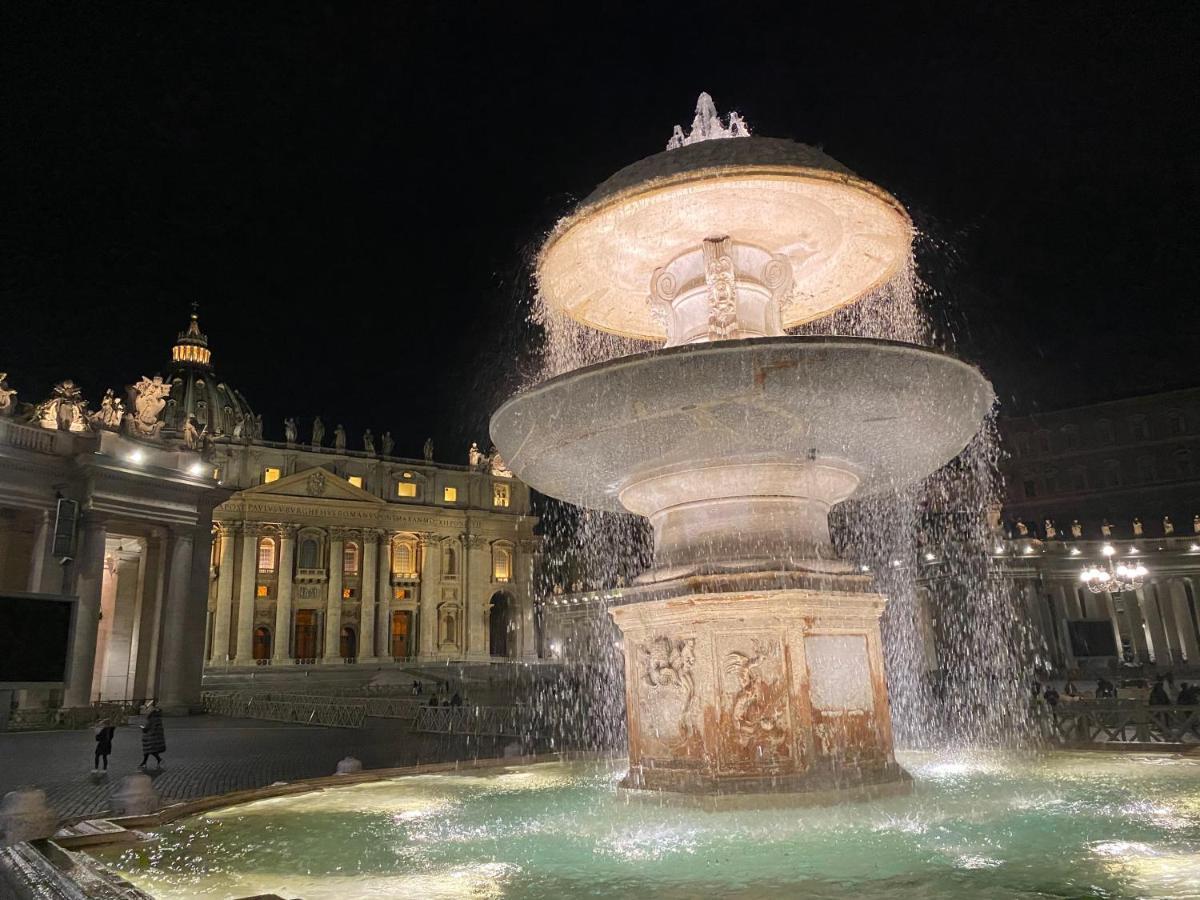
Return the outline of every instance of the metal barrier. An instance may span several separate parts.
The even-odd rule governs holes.
[[[114,726],[127,725],[129,715],[136,714],[137,709],[123,702],[104,702],[85,707],[66,707],[18,708],[12,712],[8,725],[9,731],[53,730],[70,730],[90,727],[102,719],[109,719]]]
[[[1064,744],[1097,743],[1179,743],[1200,742],[1200,706],[1151,706],[1135,701],[1062,701],[1055,707],[1043,709],[1039,718],[1043,736],[1049,742]]]
[[[422,706],[422,701],[415,697],[403,697],[373,696],[366,698],[366,716],[374,718],[390,718],[408,720],[416,719]]]
[[[252,694],[209,692],[202,695],[204,710],[213,714],[291,723],[332,727],[361,728],[366,718],[366,703],[341,698],[289,696],[285,698]]]
[[[526,737],[537,733],[535,711],[528,707],[474,706],[451,707],[447,706],[429,707],[419,708],[413,728],[414,731],[489,736]]]

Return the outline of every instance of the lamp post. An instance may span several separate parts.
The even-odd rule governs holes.
[[[1092,593],[1097,594],[1106,592],[1117,593],[1136,590],[1141,587],[1148,572],[1145,566],[1139,563],[1128,565],[1122,561],[1114,565],[1113,560],[1116,550],[1111,544],[1105,544],[1101,551],[1105,557],[1105,567],[1091,566],[1085,567],[1081,573],[1080,579]]]

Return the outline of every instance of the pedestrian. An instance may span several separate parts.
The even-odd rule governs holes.
[[[1179,706],[1193,706],[1200,705],[1200,688],[1188,682],[1180,682],[1180,690],[1176,701]]]
[[[462,707],[462,699],[459,693],[456,691],[452,696],[449,701],[449,705],[455,707]]]
[[[1045,689],[1043,696],[1046,702],[1051,708],[1055,708],[1058,704],[1060,697],[1059,693],[1052,685],[1048,685]]]
[[[143,759],[138,768],[145,768],[151,755],[155,758],[157,766],[161,768],[161,754],[166,751],[165,736],[162,719],[162,710],[158,708],[156,702],[152,701],[151,706],[146,716],[146,722],[142,727],[142,741]]]
[[[1167,706],[1171,705],[1171,701],[1166,689],[1163,676],[1159,676],[1154,685],[1150,693],[1148,702],[1150,706]]]
[[[101,769],[101,762],[103,762],[103,769],[106,773],[108,766],[108,758],[112,751],[112,742],[115,731],[114,727],[109,719],[103,718],[97,722],[95,729],[95,739],[96,743],[93,773],[99,773]]]

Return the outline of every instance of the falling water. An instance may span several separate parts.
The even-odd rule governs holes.
[[[947,743],[1012,745],[1026,738],[1029,710],[1024,679],[1029,660],[1028,635],[1015,592],[990,555],[994,539],[987,513],[1000,502],[999,449],[994,413],[960,456],[922,482],[841,504],[830,518],[839,553],[873,575],[875,589],[889,598],[883,626],[894,729],[901,746],[924,747]],[[579,592],[601,592],[586,621],[571,633],[571,646],[548,648],[565,661],[564,687],[545,703],[560,711],[559,733],[583,736],[589,746],[618,748],[624,744],[623,664],[617,635],[608,618],[605,600],[651,565],[651,543],[648,525],[638,517],[585,510],[548,500],[542,512],[545,553],[536,584],[543,610],[561,613]],[[924,346],[938,345],[927,309],[929,293],[911,256],[898,275],[857,302],[790,331],[795,334],[822,334],[892,340]],[[530,385],[578,368],[653,349],[652,343],[599,332],[562,315],[535,295],[528,318],[546,337]],[[564,702],[575,690],[583,694],[578,703]]]

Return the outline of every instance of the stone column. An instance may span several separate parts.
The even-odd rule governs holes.
[[[110,552],[106,549],[101,595],[101,607],[96,636],[91,695],[93,700],[103,698],[103,675],[107,663],[110,637],[115,616],[117,585],[117,560],[115,552]]]
[[[378,658],[392,659],[391,632],[391,604],[393,597],[393,591],[391,583],[391,541],[394,537],[390,532],[382,531],[379,534],[380,541],[378,554],[376,578],[378,587],[376,609],[376,648]]]
[[[40,593],[45,591],[45,563],[50,550],[49,543],[52,533],[52,518],[50,510],[44,510],[38,516],[31,553],[26,591],[33,593]]]
[[[340,648],[342,597],[342,576],[344,541],[344,533],[340,530],[334,530],[331,534],[329,548],[328,587],[325,630],[324,662],[331,663],[341,661]]]
[[[1170,646],[1168,642],[1165,629],[1153,593],[1152,586],[1148,585],[1135,591],[1149,630],[1156,666],[1160,668],[1170,667],[1172,660]]]
[[[211,533],[208,529],[185,526],[172,529],[166,594],[164,605],[163,649],[159,683],[160,703],[166,713],[184,714],[199,705],[203,662],[203,622],[205,613]]]
[[[421,559],[418,642],[417,652],[421,658],[434,658],[437,654],[437,580],[439,568],[441,563],[439,551],[440,543],[439,536],[432,533],[423,533],[420,537]]]
[[[1137,592],[1127,591],[1122,593],[1121,597],[1136,663],[1146,663],[1150,662],[1146,636],[1146,629],[1140,603],[1141,599]]]
[[[105,527],[103,522],[90,515],[84,520],[80,550],[74,563],[77,568],[74,581],[74,592],[77,599],[63,702],[65,708],[90,705],[103,582],[105,547]]]
[[[1152,592],[1166,635],[1166,640],[1170,650],[1171,660],[1174,665],[1182,664],[1184,655],[1179,626],[1176,618],[1174,605],[1166,582],[1156,581],[1148,586],[1148,590]]]
[[[466,639],[465,656],[477,659],[488,659],[489,653],[487,634],[491,556],[489,544],[482,536],[467,534],[463,539],[465,558],[463,568],[463,605],[466,622]]]
[[[135,645],[136,618],[139,605],[140,574],[142,555],[140,550],[136,552],[115,552],[113,611],[108,631],[108,637],[103,670],[98,691],[103,699],[132,699],[131,660]]]
[[[258,527],[247,523],[243,528],[241,564],[238,593],[238,614],[235,665],[244,666],[253,665],[253,641],[257,560]]]
[[[377,561],[379,533],[373,529],[363,529],[361,538],[362,554],[360,561],[360,628],[358,654],[360,662],[373,662],[377,659],[375,626],[376,622],[376,592],[379,579],[377,575]]]
[[[1064,668],[1070,669],[1075,667],[1076,661],[1071,651],[1068,624],[1070,616],[1069,598],[1066,589],[1060,584],[1051,584],[1049,588],[1054,601],[1054,608],[1057,621],[1058,647],[1058,656]]]
[[[1198,644],[1196,632],[1189,607],[1187,593],[1182,581],[1174,579],[1169,582],[1169,599],[1174,607],[1183,649],[1189,663],[1195,665],[1200,662],[1200,648]]]
[[[155,529],[146,541],[146,576],[142,579],[143,586],[136,667],[133,693],[136,698],[148,698],[157,694],[158,661],[161,655],[163,610],[165,596],[168,561],[168,549],[166,537],[161,529]]]
[[[292,611],[295,539],[297,530],[295,526],[284,525],[280,533],[280,552],[278,564],[277,592],[272,657],[275,662],[289,661],[292,657],[291,646]]]
[[[234,593],[234,549],[236,530],[232,525],[220,525],[220,554],[215,615],[213,633],[211,659],[213,663],[227,663],[230,657],[230,631]]]

